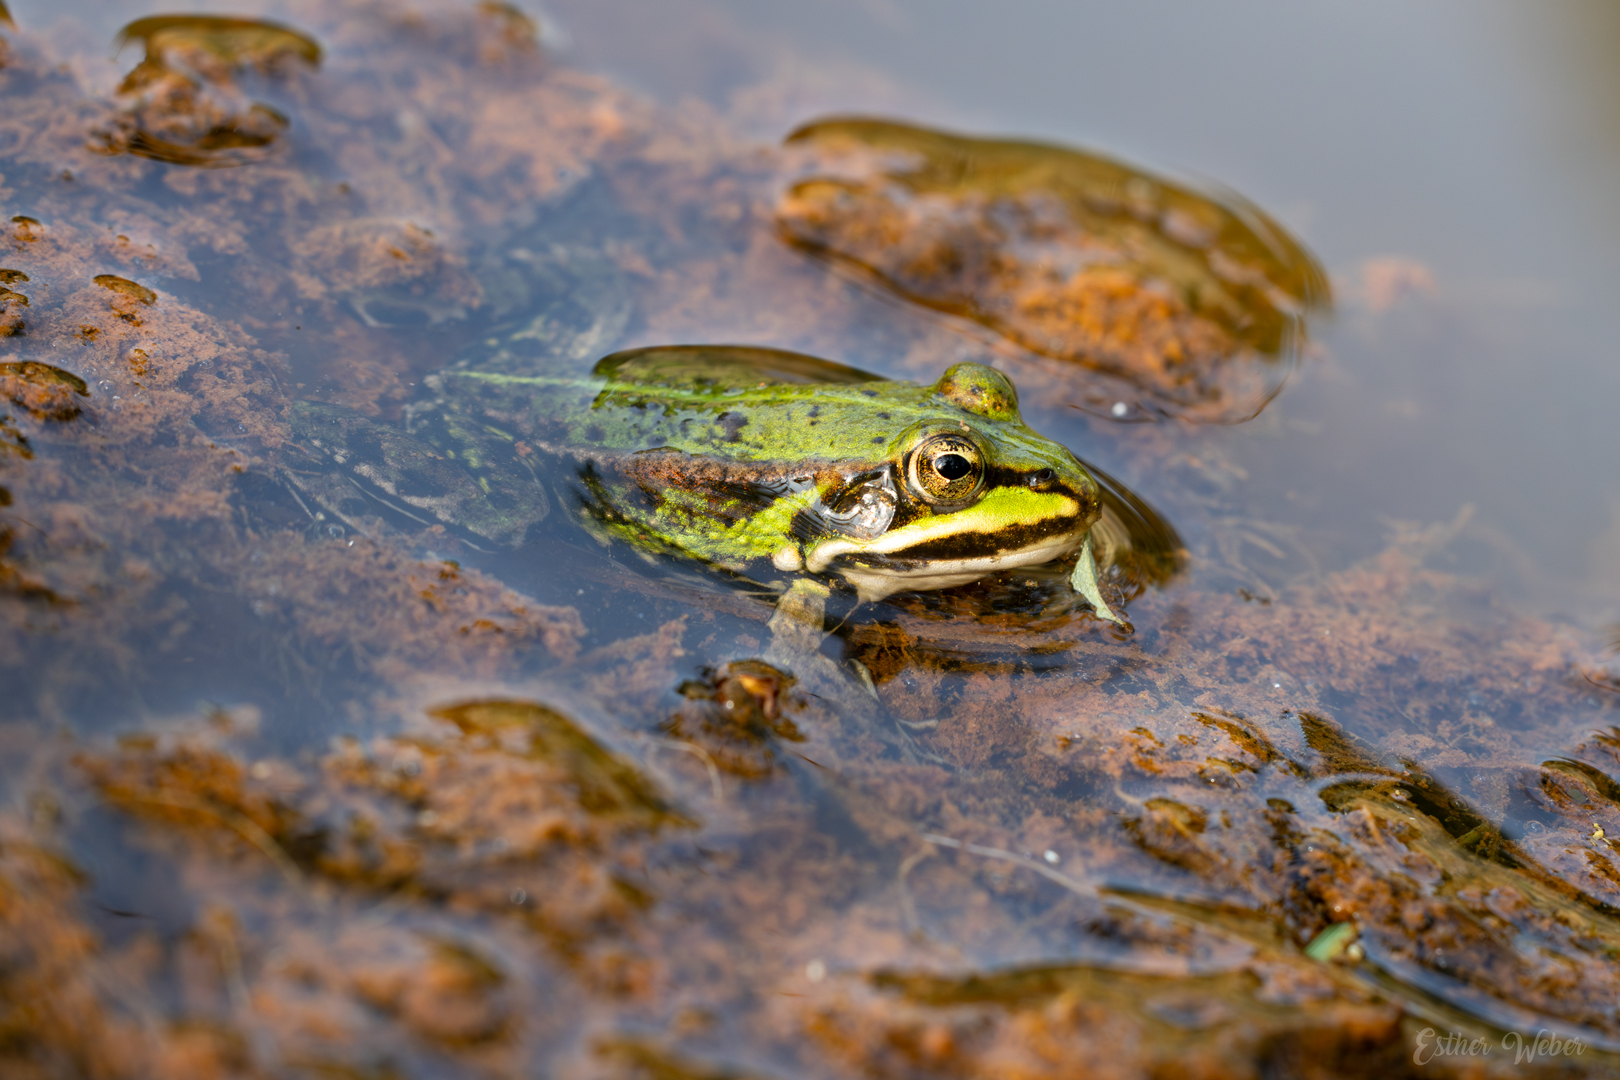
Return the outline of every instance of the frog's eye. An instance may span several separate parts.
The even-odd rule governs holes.
[[[938,503],[956,502],[971,496],[979,487],[984,475],[983,456],[976,444],[966,437],[953,434],[939,434],[923,442],[912,455],[908,475],[912,490],[926,501]]]

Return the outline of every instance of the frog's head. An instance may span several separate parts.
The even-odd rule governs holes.
[[[822,486],[820,499],[796,519],[794,531],[803,546],[782,549],[775,561],[780,568],[839,573],[855,586],[863,599],[874,600],[901,590],[947,588],[1002,570],[1043,563],[1065,556],[1079,547],[1101,511],[1099,485],[1066,448],[1030,430],[1020,418],[1015,388],[1005,375],[982,365],[964,362],[949,369],[917,404],[916,419],[889,441],[885,457]]]

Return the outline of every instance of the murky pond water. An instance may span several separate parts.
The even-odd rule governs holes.
[[[7,1076],[699,1077],[1612,1075],[1620,1054],[1620,498],[1611,415],[1620,387],[1605,286],[1620,268],[1610,16],[1597,5],[1225,5],[733,4],[266,3],[198,13],[138,4],[18,3],[0,37],[0,738],[0,1061]]]

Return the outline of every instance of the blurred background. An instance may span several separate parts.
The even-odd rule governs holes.
[[[520,1],[559,60],[600,72],[665,104],[706,110],[760,141],[774,142],[802,121],[831,112],[871,113],[974,133],[1041,138],[1101,150],[1177,177],[1241,192],[1303,237],[1334,275],[1338,315],[1314,327],[1315,349],[1282,397],[1255,423],[1207,434],[1246,476],[1236,497],[1242,513],[1309,526],[1324,570],[1345,565],[1387,545],[1395,522],[1467,522],[1449,554],[1458,569],[1488,576],[1501,599],[1531,614],[1564,617],[1595,634],[1620,621],[1620,442],[1613,415],[1620,393],[1613,295],[1620,259],[1620,10],[1602,0],[1451,0],[1294,3],[1244,0],[1221,4],[933,0],[659,0]],[[49,39],[91,89],[109,92],[137,52],[109,57],[106,43],[129,19],[167,9],[157,3],[13,0],[17,23]],[[208,2],[195,9],[231,13],[231,5]]]

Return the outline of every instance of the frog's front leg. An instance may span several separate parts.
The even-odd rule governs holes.
[[[820,650],[829,634],[825,628],[826,602],[832,590],[824,584],[811,578],[797,577],[780,598],[769,626],[772,637],[764,659],[775,667],[792,673],[804,690],[825,702],[845,722],[865,723],[877,731],[894,732],[883,736],[910,760],[940,760],[919,748],[912,736],[900,726],[888,724],[869,674],[856,661],[836,662]]]
[[[855,705],[865,711],[870,711],[873,695],[863,689],[849,701],[855,682],[852,674],[819,650],[828,635],[824,627],[826,603],[831,591],[824,583],[801,577],[795,579],[779,599],[769,625],[772,640],[765,656],[768,662],[791,672],[806,690],[840,705]]]

